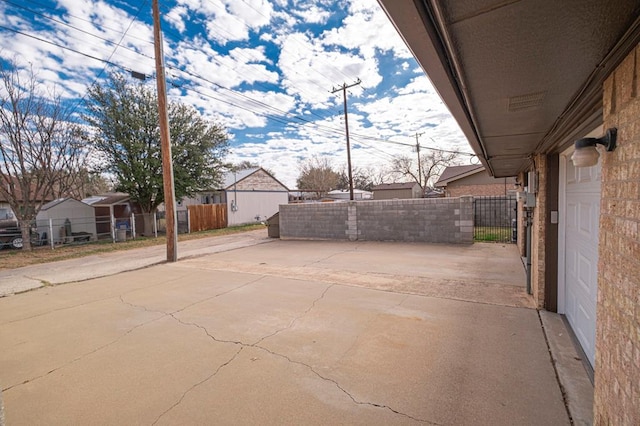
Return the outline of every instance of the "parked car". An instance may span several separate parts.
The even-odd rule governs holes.
[[[7,247],[18,249],[23,248],[23,238],[17,221],[11,211],[5,208],[0,208],[0,249]],[[32,241],[37,241],[37,232],[32,228]]]
[[[0,249],[5,247],[9,247],[19,249],[23,247],[23,241],[21,232],[20,228],[16,226],[15,222],[10,226],[5,226],[4,224],[0,224]]]

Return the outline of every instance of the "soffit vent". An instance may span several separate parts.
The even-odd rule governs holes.
[[[515,96],[508,99],[508,111],[511,112],[526,110],[540,107],[545,99],[546,92],[538,92],[517,96]]]

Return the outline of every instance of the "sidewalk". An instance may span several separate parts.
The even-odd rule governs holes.
[[[166,245],[159,245],[150,247],[112,252],[56,262],[39,264],[16,269],[0,271],[0,297],[23,292],[49,285],[80,281],[116,274],[122,272],[134,270],[166,262]],[[226,251],[270,242],[274,239],[267,238],[267,229],[262,229],[241,233],[186,241],[178,243],[178,258],[181,259]]]

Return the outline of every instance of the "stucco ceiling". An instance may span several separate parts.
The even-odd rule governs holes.
[[[597,1],[593,0],[466,0],[448,1],[426,0],[379,0],[381,4],[451,111],[476,152],[492,174],[497,177],[512,176],[528,167],[530,154],[560,150],[601,123],[602,105],[602,81],[640,39],[639,22],[640,0]]]

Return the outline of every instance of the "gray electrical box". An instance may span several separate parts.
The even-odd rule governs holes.
[[[536,206],[536,197],[534,193],[529,192],[525,192],[524,195],[524,207],[527,208],[532,208]]]
[[[536,198],[534,193],[531,193],[526,191],[522,191],[517,193],[517,199],[518,203],[522,203],[522,205],[526,208],[531,208],[535,207],[536,203]]]
[[[534,194],[538,192],[538,190],[537,173],[534,171],[530,171],[529,173],[528,171],[527,182],[528,192]]]

